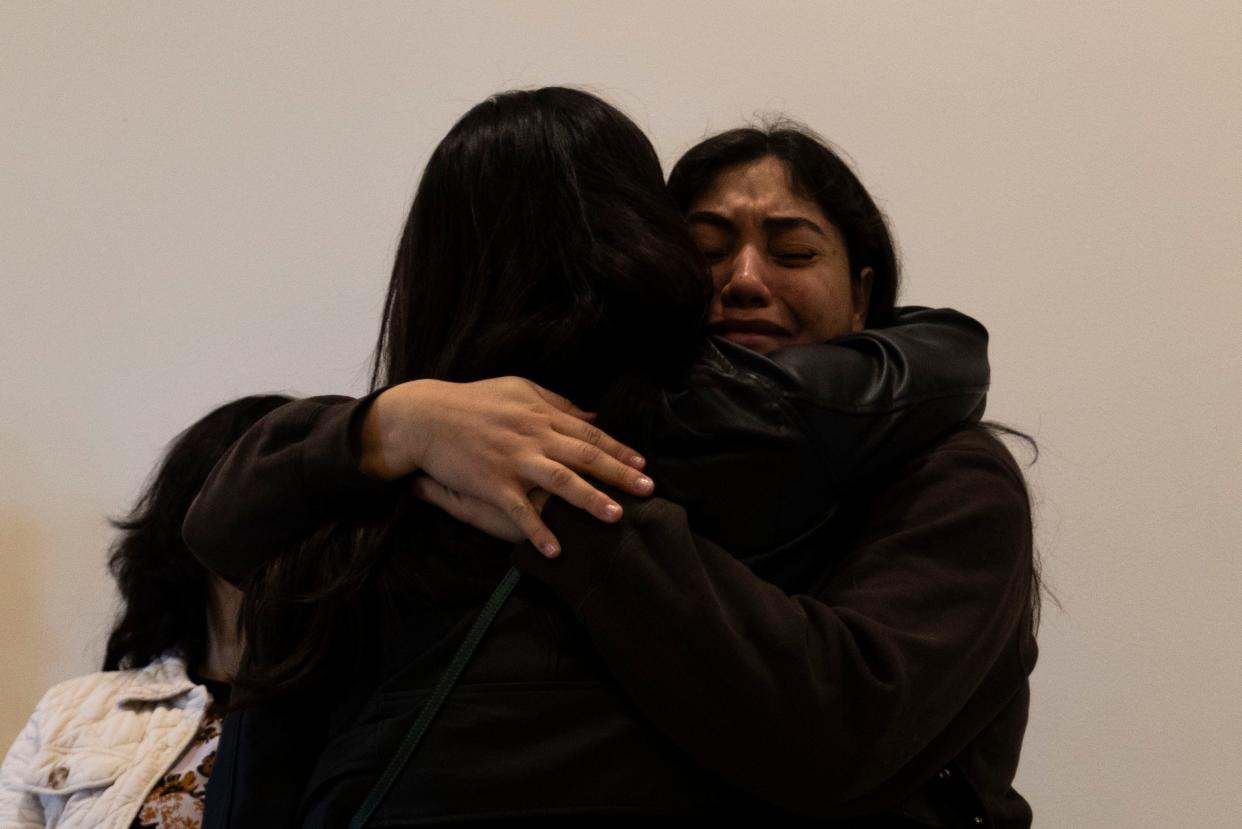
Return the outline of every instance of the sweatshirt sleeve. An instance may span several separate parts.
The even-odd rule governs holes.
[[[207,568],[237,582],[290,541],[305,534],[322,520],[324,514],[340,507],[349,499],[383,491],[392,484],[366,476],[358,470],[359,458],[353,442],[354,430],[379,391],[360,399],[327,395],[293,401],[273,410],[247,431],[217,463],[190,508],[183,523],[183,537],[188,547]]]
[[[1011,643],[1026,611],[1031,558],[1029,508],[1018,470],[992,452],[943,445],[913,462],[877,500],[878,507],[828,583],[815,595],[788,595],[758,577],[719,546],[692,533],[679,506],[659,499],[627,504],[621,523],[607,526],[554,502],[544,515],[564,544],[562,557],[548,561],[526,544],[514,549],[514,563],[568,601],[614,674],[656,726],[703,765],[743,790],[796,813],[825,819],[847,813],[850,804],[886,782],[935,739],[944,763],[962,747],[947,745],[942,734]]]

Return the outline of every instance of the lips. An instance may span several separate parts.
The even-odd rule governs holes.
[[[766,320],[752,319],[723,319],[709,324],[709,331],[719,336],[727,336],[731,334],[754,334],[775,337],[791,337],[791,332],[777,324]]]

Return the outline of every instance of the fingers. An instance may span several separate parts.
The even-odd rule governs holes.
[[[522,380],[523,384],[534,391],[544,402],[557,410],[561,417],[554,417],[552,423],[554,429],[563,434],[573,437],[598,448],[619,461],[636,469],[641,469],[645,464],[645,459],[636,451],[613,438],[592,424],[596,414],[584,411],[573,404],[569,399],[548,390],[528,380]]]
[[[540,397],[547,403],[560,411],[582,420],[589,420],[593,418],[594,414],[586,412],[573,404],[569,399],[550,391],[535,383],[527,381]]]
[[[622,507],[607,495],[589,483],[567,466],[550,461],[541,461],[535,468],[530,470],[530,476],[540,488],[591,514],[598,519],[610,524],[620,519],[622,515]]]
[[[639,453],[626,445],[614,439],[602,430],[586,421],[568,418],[558,418],[552,422],[553,429],[562,435],[593,448],[626,466],[639,471],[645,466],[646,461]],[[597,474],[595,470],[582,467],[571,458],[557,458],[564,463],[568,463],[580,471],[589,472],[602,480],[614,485],[630,488],[626,484],[614,481],[610,478]],[[593,460],[594,456],[585,447],[576,449],[586,458]],[[631,474],[627,480],[634,481],[638,477]]]
[[[457,492],[424,475],[414,480],[412,491],[415,496],[440,508],[454,518],[497,538],[516,543],[529,537],[512,519],[512,515],[494,505],[477,498]],[[531,540],[548,557],[555,557],[559,552],[559,545],[555,537],[549,532],[541,536],[536,529],[538,541]],[[524,507],[516,504],[515,511],[522,511]],[[538,526],[545,528],[539,520]]]
[[[546,448],[546,457],[560,465],[560,470],[549,473],[551,477],[538,479],[538,483],[566,500],[576,503],[564,492],[552,486],[574,486],[580,490],[584,487],[598,498],[608,500],[602,493],[581,481],[573,472],[579,472],[589,476],[606,486],[611,486],[642,497],[650,495],[654,489],[654,482],[647,476],[618,460],[591,443],[558,434]],[[581,483],[581,488],[576,485],[574,479]]]
[[[414,479],[412,487],[413,494],[420,499],[438,507],[456,519],[494,535],[490,526],[480,526],[481,517],[472,511],[469,497],[460,494],[425,476],[420,476]]]
[[[505,509],[506,515],[528,540],[547,558],[552,559],[560,555],[560,546],[555,536],[540,518],[540,514],[531,503],[526,493],[519,490],[509,494]]]
[[[437,506],[456,519],[464,521],[464,512],[460,498],[451,490],[428,477],[419,474],[414,480],[411,488],[414,495],[419,499]]]

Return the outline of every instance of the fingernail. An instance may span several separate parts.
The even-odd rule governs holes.
[[[540,550],[545,557],[550,559],[555,558],[560,555],[560,549],[558,544],[554,542],[545,542],[540,545]]]
[[[654,483],[652,479],[646,476],[641,476],[636,479],[635,486],[641,493],[650,493],[654,488]]]
[[[645,459],[640,455],[635,454],[629,458],[628,463],[630,466],[641,469],[646,463]]]
[[[609,502],[604,506],[603,511],[606,517],[606,518],[614,520],[620,517],[622,510],[620,506],[614,502]]]

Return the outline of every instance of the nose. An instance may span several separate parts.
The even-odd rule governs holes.
[[[731,261],[731,270],[721,288],[720,297],[722,306],[740,308],[766,306],[771,300],[771,294],[765,279],[766,274],[761,253],[752,246],[748,245],[741,248]]]

